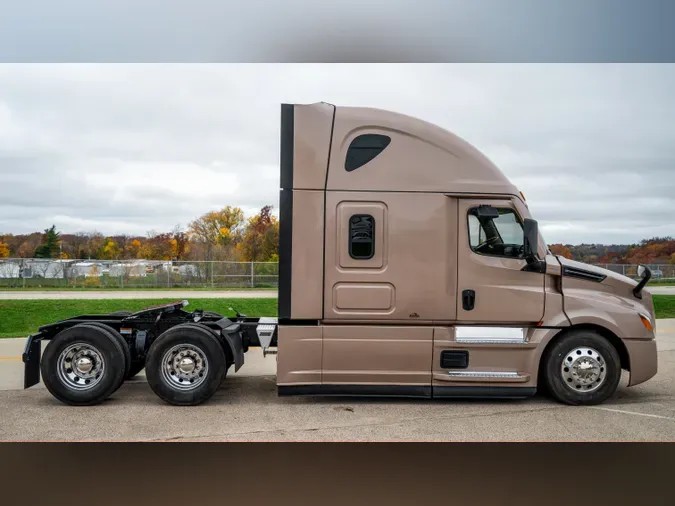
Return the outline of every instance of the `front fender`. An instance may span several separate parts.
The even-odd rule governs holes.
[[[588,289],[575,288],[564,290],[564,310],[572,325],[591,324],[606,328],[621,339],[655,339],[654,330],[650,331],[642,324],[639,314],[647,312],[639,305],[630,301],[625,298],[611,293]]]

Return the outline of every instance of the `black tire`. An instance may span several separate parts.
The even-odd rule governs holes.
[[[125,368],[125,356],[123,348],[118,341],[102,328],[88,323],[76,325],[57,334],[48,344],[43,355],[40,366],[42,379],[47,389],[55,398],[64,403],[75,406],[89,406],[101,403],[109,397],[119,386],[123,380]],[[91,388],[87,390],[78,390],[69,386],[61,377],[59,373],[59,357],[64,350],[75,343],[83,343],[96,349],[100,354],[104,362],[105,367],[97,383]]]
[[[570,405],[597,405],[605,401],[615,393],[621,378],[621,366],[619,354],[612,344],[605,338],[596,332],[588,330],[574,330],[566,334],[554,343],[544,356],[544,381],[547,391],[559,402]],[[589,386],[581,384],[575,386],[576,381],[567,382],[563,376],[563,364],[568,354],[578,348],[592,348],[601,355],[602,359],[599,363],[601,369],[605,374],[604,380],[600,382],[600,386],[591,391],[582,391]]]
[[[168,330],[157,338],[150,347],[147,356],[145,369],[148,383],[157,396],[169,404],[182,406],[202,404],[211,398],[219,388],[226,374],[226,358],[222,345],[214,334],[204,327],[197,324],[189,323],[179,325]],[[209,365],[203,379],[198,379],[199,384],[188,390],[182,390],[174,383],[165,377],[162,361],[166,352],[179,345],[188,345],[197,347]]]
[[[145,366],[145,359],[132,358],[128,344],[121,334],[114,329],[104,324],[98,324],[103,325],[112,331],[119,340],[124,343],[124,346],[128,353],[124,353],[127,355],[127,365],[124,380],[125,381],[135,376],[143,370]],[[128,316],[134,313],[127,311],[119,311],[110,313],[109,316]]]
[[[129,346],[124,338],[118,331],[111,327],[105,324],[98,322],[87,322],[88,325],[95,326],[109,333],[112,338],[119,342],[123,349],[124,357],[125,357],[124,374],[123,379],[118,388],[121,386],[124,380],[128,379],[130,373],[130,369],[132,365],[132,360],[130,351]]]

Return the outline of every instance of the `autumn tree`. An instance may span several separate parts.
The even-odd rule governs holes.
[[[62,234],[62,249],[70,258],[79,259],[86,258],[88,255],[86,249],[89,238],[87,233],[83,232],[78,232],[74,234]]]
[[[190,250],[190,239],[188,234],[182,231],[179,225],[176,225],[171,233],[171,237],[169,241],[172,249],[172,258],[176,260],[181,260],[185,259]]]
[[[126,252],[128,248],[128,246],[132,241],[134,237],[124,234],[120,235],[117,235],[109,237],[117,244],[119,250],[117,258],[124,258]]]
[[[3,243],[7,249],[8,257],[13,257],[18,256],[17,254],[19,247],[21,243],[21,236],[15,236],[12,234],[0,235],[0,243]],[[0,257],[2,257],[1,253]]]
[[[137,239],[132,239],[126,246],[124,250],[124,254],[125,258],[133,259],[137,258],[141,258],[141,252],[142,244],[141,240]]]
[[[174,247],[172,243],[173,236],[169,233],[158,233],[154,231],[150,231],[147,238],[142,244],[140,248],[140,257],[143,258],[159,260],[170,260],[174,258]]]
[[[103,247],[102,252],[101,258],[111,260],[119,258],[120,253],[121,249],[118,245],[112,238],[109,237],[105,239],[105,243]]]
[[[17,252],[18,257],[23,258],[27,258],[31,257],[33,252],[35,251],[35,247],[28,241],[23,241],[20,245]]]
[[[214,249],[219,246],[228,249],[236,246],[240,241],[243,230],[244,218],[243,211],[237,207],[228,206],[218,211],[210,212],[191,222],[188,227],[188,232],[190,239],[202,245],[206,260],[213,259]]]
[[[569,248],[562,244],[554,244],[549,246],[550,251],[555,255],[559,255],[569,259],[573,259],[572,253]]]
[[[8,258],[10,255],[10,250],[8,244],[0,241],[0,258]]]
[[[105,237],[100,233],[95,231],[88,234],[88,238],[86,246],[86,254],[87,258],[98,259],[102,258],[103,254],[103,250],[105,246],[106,242]]]
[[[658,237],[644,240],[638,245],[632,246],[627,253],[627,259],[629,263],[638,264],[668,263],[672,259],[672,255],[675,254],[675,240],[671,237]]]
[[[239,248],[245,261],[254,261],[261,262],[270,261],[273,255],[278,254],[279,232],[279,227],[278,220],[272,214],[272,206],[264,206],[259,213],[248,220],[242,240],[240,244]]]
[[[48,229],[46,229],[42,238],[42,243],[36,248],[33,256],[36,258],[58,258],[60,251],[60,233],[56,232],[55,225],[53,225]]]

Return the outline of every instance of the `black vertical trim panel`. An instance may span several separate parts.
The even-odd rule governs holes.
[[[294,144],[294,104],[281,104],[281,111],[280,151],[280,185],[281,189],[293,189],[293,176]]]
[[[278,316],[279,320],[286,320],[291,318],[292,271],[292,236],[293,214],[293,168],[294,146],[294,104],[281,104],[280,160],[280,188],[279,259]]]
[[[281,320],[291,319],[292,268],[292,241],[293,191],[289,189],[280,190],[280,212],[279,235],[279,278],[278,301],[278,318]]]

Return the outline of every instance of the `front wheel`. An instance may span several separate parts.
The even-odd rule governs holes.
[[[183,324],[172,328],[157,338],[149,348],[145,366],[147,380],[152,390],[167,403],[175,405],[198,405],[210,399],[220,386],[226,374],[227,364],[225,353],[221,344],[213,333],[204,327],[196,324]]]
[[[597,405],[611,397],[617,389],[621,376],[621,367],[620,358],[615,348],[607,339],[595,332],[586,330],[571,331],[554,344],[544,358],[545,385],[549,393],[559,402],[571,405]]]

